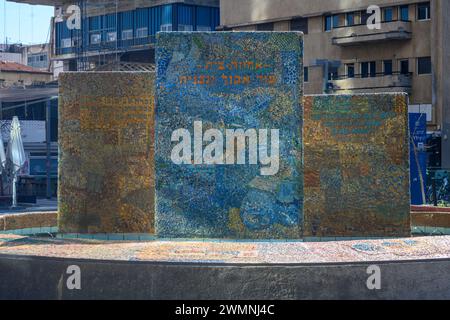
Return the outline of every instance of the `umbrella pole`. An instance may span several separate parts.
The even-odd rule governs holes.
[[[14,173],[13,184],[12,188],[13,190],[12,207],[12,208],[16,208],[17,206],[17,192],[16,188],[17,182],[17,173],[18,172]]]

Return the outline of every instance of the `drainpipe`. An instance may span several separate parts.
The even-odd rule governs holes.
[[[52,196],[51,191],[51,137],[50,127],[51,115],[51,100],[49,99],[46,103],[46,195],[47,199],[51,199]]]

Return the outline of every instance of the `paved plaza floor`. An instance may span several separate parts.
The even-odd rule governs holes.
[[[117,241],[80,240],[23,237],[14,235],[0,235],[0,254],[79,259],[170,262],[192,263],[267,264],[308,264],[383,261],[403,261],[437,259],[450,259],[450,236],[423,237],[394,239],[338,241],[324,242],[250,242],[209,240],[201,241],[164,241],[158,240],[137,242]]]

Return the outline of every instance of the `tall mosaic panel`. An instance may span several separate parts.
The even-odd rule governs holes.
[[[304,211],[305,220],[304,233],[305,237],[365,237],[410,236],[409,157],[407,95],[401,94],[372,94],[370,95],[330,95],[306,96],[304,100]]]
[[[156,227],[160,237],[223,238],[242,239],[295,239],[301,237],[303,196],[302,191],[302,109],[303,45],[301,32],[261,32],[181,33],[158,33],[156,52],[157,69],[156,146]]]
[[[72,233],[154,233],[154,74],[141,72],[106,72],[102,73],[80,72],[78,73],[63,73],[60,77],[59,120],[59,142],[60,148],[59,171],[59,232]]]

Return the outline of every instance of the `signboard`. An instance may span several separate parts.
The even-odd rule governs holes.
[[[427,176],[426,172],[427,160],[427,152],[425,147],[427,138],[427,117],[425,113],[409,113],[409,117],[410,139],[410,153],[411,181],[410,187],[411,193],[411,204],[416,205],[421,205],[425,204],[422,195],[422,191],[425,192]]]

